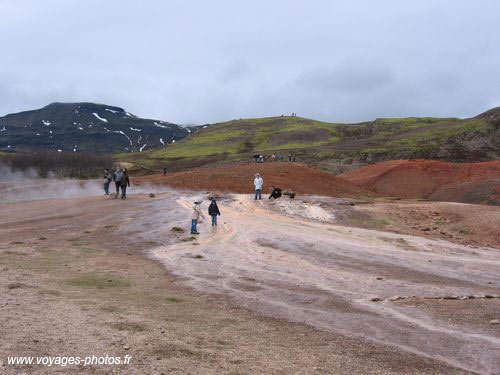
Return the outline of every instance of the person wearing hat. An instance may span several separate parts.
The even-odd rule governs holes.
[[[264,181],[263,180],[259,173],[257,173],[256,172],[254,181],[255,191],[255,200],[259,199],[260,201],[261,197],[261,194]]]
[[[200,204],[201,206],[201,201],[195,201],[194,204],[192,213],[192,217],[191,234],[200,234],[197,230],[197,224],[200,217],[200,215],[203,219],[205,217],[201,211]]]

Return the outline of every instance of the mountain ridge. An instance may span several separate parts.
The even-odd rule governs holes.
[[[140,118],[117,106],[87,102],[64,103],[55,102],[38,109],[9,114],[0,118],[0,151],[30,151],[44,149],[62,151],[81,151],[101,153],[132,152],[139,152],[149,148],[159,148],[175,142],[191,134],[191,129],[164,121]]]

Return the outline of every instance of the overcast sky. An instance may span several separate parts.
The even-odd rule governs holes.
[[[209,0],[72,0],[0,0],[0,115],[40,107],[52,102],[90,101],[119,106],[141,117],[153,118],[179,123],[208,123],[240,118],[269,116],[296,112],[300,116],[335,122],[353,122],[385,117],[421,115],[469,117],[500,104],[500,1],[496,0],[343,0]]]

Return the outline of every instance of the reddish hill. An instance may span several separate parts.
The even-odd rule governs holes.
[[[278,162],[261,164],[243,163],[234,165],[195,169],[188,171],[171,173],[166,176],[154,175],[133,178],[133,182],[137,184],[153,183],[167,185],[175,188],[186,189],[242,193],[252,193],[254,188],[253,181],[255,173],[260,173],[264,180],[264,193],[268,192],[270,186],[274,185],[283,189],[288,189],[300,194],[313,194],[329,196],[365,196],[371,194],[353,184],[321,170],[300,163],[285,163]]]
[[[405,198],[423,198],[440,201],[449,201],[471,203],[482,203],[500,205],[500,161],[460,164],[429,160],[396,160],[376,164],[361,168],[337,176],[360,187],[380,194]]]

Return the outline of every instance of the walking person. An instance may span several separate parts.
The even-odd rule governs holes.
[[[258,172],[255,176],[254,182],[255,190],[255,200],[261,200],[261,198],[262,188],[264,183],[263,179]]]
[[[105,168],[104,173],[104,189],[105,195],[109,195],[110,194],[109,190],[109,186],[112,179],[111,173],[110,172],[108,168]]]
[[[217,204],[215,198],[212,198],[211,202],[208,208],[208,212],[212,219],[212,226],[217,226],[217,216],[220,216],[220,212]]]
[[[124,169],[123,172],[120,182],[121,189],[122,193],[121,195],[121,199],[126,199],[126,193],[127,187],[130,187],[130,180],[128,174],[127,169]]]
[[[123,172],[120,167],[119,168],[118,166],[113,174],[113,181],[115,182],[116,194],[115,198],[117,199],[119,195],[120,191],[121,183],[121,179],[123,175]]]
[[[202,212],[200,207],[201,205],[201,201],[195,201],[194,204],[192,213],[192,217],[191,234],[200,234],[197,230],[197,224],[200,217],[204,218],[204,216]]]

